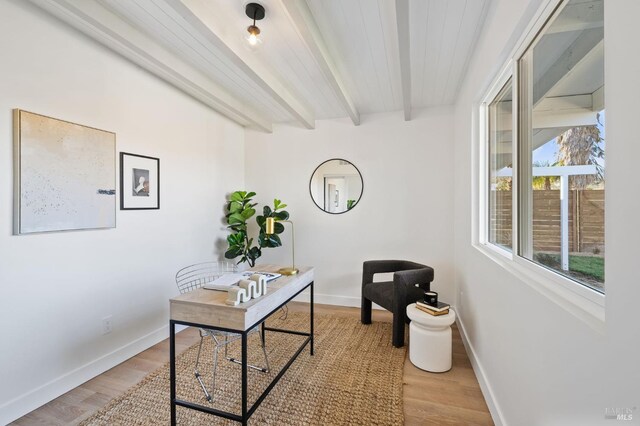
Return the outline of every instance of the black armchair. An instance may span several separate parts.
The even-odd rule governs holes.
[[[371,324],[371,317],[372,301],[393,313],[393,335],[392,342],[395,347],[402,347],[404,343],[404,337],[405,323],[409,322],[406,316],[406,306],[424,298],[424,292],[430,290],[430,285],[434,278],[434,271],[431,267],[413,262],[398,260],[378,260],[363,262],[361,322],[365,324]],[[373,282],[374,274],[379,273],[388,273],[394,271],[393,281],[387,282]]]

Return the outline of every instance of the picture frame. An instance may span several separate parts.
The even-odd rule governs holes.
[[[158,158],[125,152],[120,152],[120,210],[152,210],[160,208],[160,160]]]
[[[116,228],[116,137],[115,133],[19,109],[13,109],[14,145],[14,235],[21,235],[54,232]]]

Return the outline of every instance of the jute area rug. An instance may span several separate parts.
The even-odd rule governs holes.
[[[249,420],[251,425],[403,425],[402,380],[405,349],[391,346],[391,324],[378,322],[363,326],[358,319],[324,315],[315,315],[315,356],[310,356],[308,348],[303,351]],[[167,425],[170,420],[169,391],[169,364],[146,376],[142,381],[82,423],[84,425]],[[177,356],[177,398],[228,411],[240,413],[241,386],[240,366],[225,360],[220,350],[213,403],[208,403],[193,373],[198,348],[197,344]],[[271,371],[267,374],[248,369],[249,408],[303,341],[303,337],[279,333],[267,332],[267,348]],[[202,425],[206,424],[237,425],[238,423],[195,411],[177,407],[178,425]],[[267,322],[270,326],[303,331],[308,331],[308,314],[292,313],[284,320],[275,317]],[[212,375],[212,346],[208,338],[201,357],[200,371],[209,387]],[[249,363],[262,365],[264,359],[259,348],[259,337],[257,333],[249,337]],[[229,344],[230,354],[239,355],[240,349],[239,341]]]

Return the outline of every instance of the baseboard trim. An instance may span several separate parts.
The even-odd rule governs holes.
[[[9,401],[0,406],[0,424],[7,424],[21,417],[108,370],[168,337],[168,324],[113,351],[48,382]]]
[[[314,303],[332,305],[341,306],[354,307],[361,308],[361,297],[345,296],[340,296],[324,294],[320,294],[314,293]],[[295,298],[294,301],[301,302],[309,302],[309,291],[305,291]],[[376,309],[384,310],[385,309],[374,303],[373,302],[372,307]]]
[[[459,313],[458,309],[454,307],[456,314],[456,321],[463,343],[475,374],[488,407],[493,420],[496,426],[504,426],[508,423],[506,423],[502,412],[495,397],[495,395],[483,368],[477,356],[477,354],[472,344],[468,339],[463,320]]]

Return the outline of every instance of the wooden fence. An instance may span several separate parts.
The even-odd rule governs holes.
[[[569,201],[569,252],[578,253],[604,254],[604,190],[571,190]],[[533,190],[533,242],[535,251],[560,252],[560,190]],[[496,197],[495,208],[491,216],[491,227],[496,230],[495,239],[498,244],[506,244],[511,241],[512,227],[512,191],[494,191],[491,195]]]

